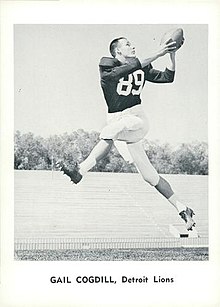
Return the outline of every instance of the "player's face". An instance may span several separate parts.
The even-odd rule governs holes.
[[[122,56],[126,58],[127,57],[134,57],[136,56],[135,47],[126,39],[121,39],[118,43],[118,48],[117,46],[118,51]]]

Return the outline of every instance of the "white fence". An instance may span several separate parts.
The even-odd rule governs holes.
[[[15,250],[66,250],[70,249],[74,250],[97,249],[120,249],[143,248],[168,248],[191,247],[208,247],[208,237],[187,238],[159,237],[145,237],[147,238],[141,237],[143,238],[23,238],[15,239],[14,246]]]

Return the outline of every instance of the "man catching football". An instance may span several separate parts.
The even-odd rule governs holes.
[[[176,42],[170,42],[167,39],[154,54],[144,59],[137,59],[135,47],[124,37],[120,37],[113,40],[110,44],[110,52],[112,57],[102,57],[99,64],[101,81],[101,85],[108,109],[107,124],[101,132],[99,142],[94,148],[86,159],[80,164],[76,163],[74,169],[69,169],[61,160],[57,164],[64,173],[71,178],[71,181],[77,184],[88,171],[101,159],[107,155],[114,143],[123,157],[127,160],[134,163],[145,181],[157,189],[177,210],[181,218],[185,221],[187,230],[191,230],[195,225],[193,218],[194,212],[180,201],[168,182],[162,177],[157,172],[150,162],[146,153],[142,145],[142,141],[149,129],[148,121],[142,108],[140,95],[146,81],[157,83],[170,83],[174,81],[175,69]],[[169,61],[164,71],[155,70],[151,63],[169,52]]]

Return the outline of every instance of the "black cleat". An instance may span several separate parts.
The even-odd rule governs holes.
[[[195,227],[196,224],[192,217],[194,216],[192,215],[196,215],[195,214],[191,208],[186,207],[186,210],[181,211],[179,214],[181,218],[185,221],[187,230],[189,231],[190,230],[192,231],[193,230],[192,227]]]
[[[78,163],[75,163],[73,167],[73,168],[70,169],[66,167],[66,165],[61,161],[57,161],[56,166],[61,170],[59,171],[63,171],[64,175],[65,175],[69,176],[72,182],[76,184],[80,182],[82,178],[82,176],[79,171],[79,167]]]

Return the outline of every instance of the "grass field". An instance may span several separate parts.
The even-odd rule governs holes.
[[[64,261],[127,261],[190,261],[199,261],[208,260],[208,248],[162,248],[158,249],[110,249],[88,250],[58,250],[54,251],[50,250],[38,250],[15,251],[15,259],[18,260],[40,261],[44,260],[51,261],[55,261],[59,260]]]
[[[40,238],[44,239],[87,238],[91,240],[97,238],[101,239],[116,238],[162,238],[166,239],[170,237],[169,224],[182,226],[184,224],[172,206],[158,192],[143,181],[138,174],[93,173],[89,173],[78,186],[72,185],[67,177],[58,172],[40,171],[15,171],[15,240],[24,239],[35,240]],[[15,259],[28,260],[208,260],[208,248],[182,249],[122,249],[99,249],[93,250],[88,248],[83,251],[78,249],[74,250],[58,250],[54,251],[37,249],[33,250],[16,250]],[[197,230],[200,238],[208,238],[208,232],[207,176],[164,175],[169,181],[182,200],[194,209],[196,216]]]

